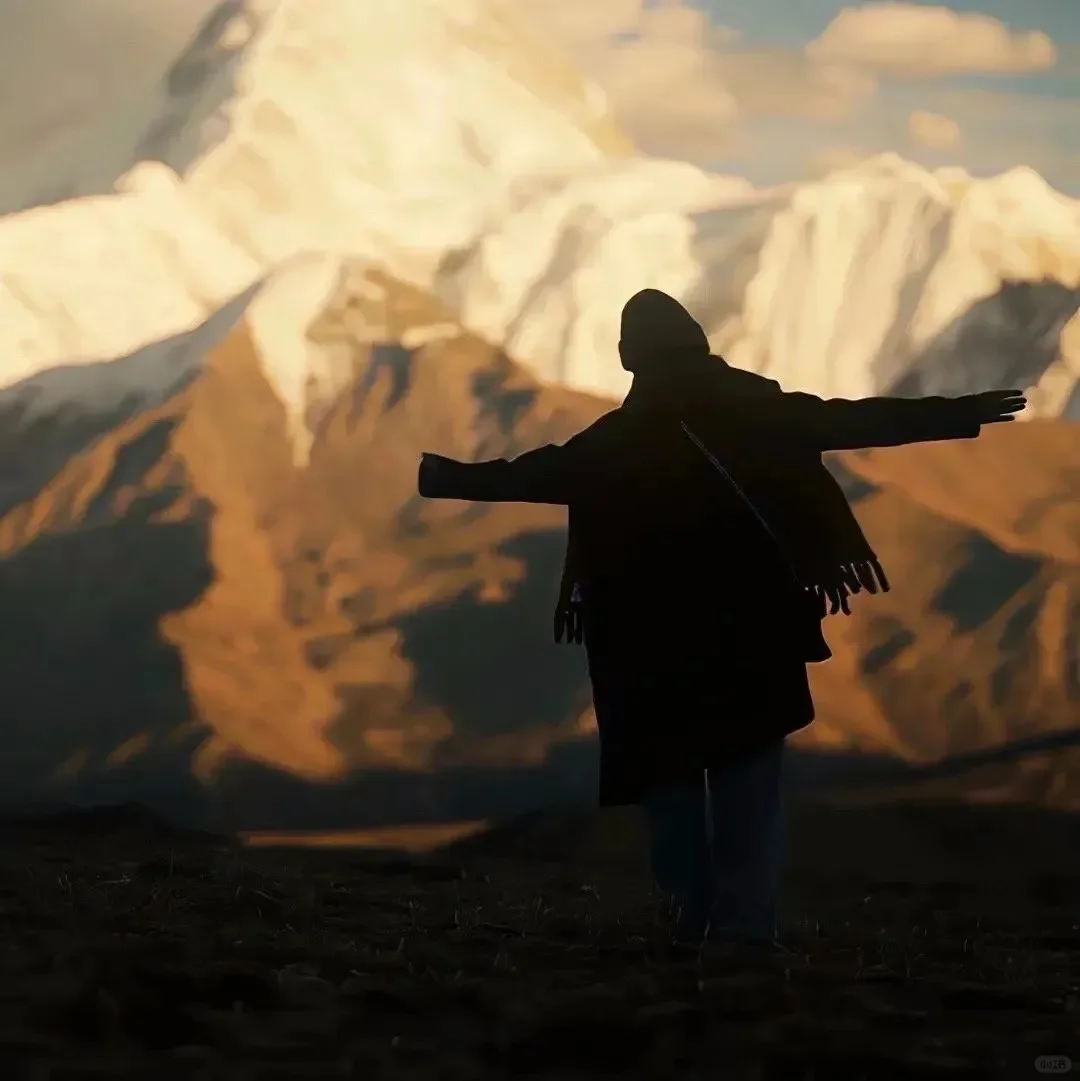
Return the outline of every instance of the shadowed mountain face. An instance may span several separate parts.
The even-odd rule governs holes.
[[[975,303],[923,348],[907,370],[886,392],[905,397],[924,395],[959,395],[978,391],[988,385],[1004,387],[1033,387],[1060,357],[1062,333],[1080,308],[1080,292],[1053,279],[1038,281],[1005,281],[996,293]]]
[[[416,459],[423,448],[468,458],[512,455],[543,442],[563,440],[610,406],[597,398],[538,384],[495,349],[455,327],[427,296],[371,273],[347,284],[308,334],[337,369],[351,372],[342,392],[311,402],[311,452],[300,466],[287,435],[286,416],[243,324],[211,353],[202,374],[154,410],[81,420],[55,414],[28,429],[20,414],[0,415],[0,475],[10,475],[31,445],[46,479],[0,518],[0,596],[5,624],[0,660],[7,729],[1,777],[5,802],[140,800],[194,822],[277,828],[348,826],[418,818],[502,815],[550,802],[592,799],[594,750],[583,654],[549,644],[550,613],[562,562],[564,514],[551,508],[423,503],[414,497]],[[838,463],[895,587],[889,596],[860,598],[855,616],[826,624],[837,658],[814,672],[820,719],[803,741],[812,747],[921,761],[990,748],[1065,728],[1080,715],[1080,566],[1079,431],[1066,423],[1031,423],[994,430],[975,443],[849,455]],[[1080,774],[1068,751],[1024,765],[1021,787],[1061,803],[1080,803]],[[415,327],[444,328],[418,345]],[[1011,773],[995,794],[1016,794]]]

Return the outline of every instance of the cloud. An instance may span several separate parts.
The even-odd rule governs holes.
[[[857,165],[871,156],[868,152],[855,147],[836,146],[824,148],[812,156],[806,164],[806,179],[821,179],[835,172],[846,170]]]
[[[839,64],[819,63],[797,50],[774,48],[726,51],[720,59],[726,84],[744,114],[749,117],[786,117],[838,122],[850,119],[854,112],[873,97],[877,87],[877,78],[856,68]]]
[[[0,98],[7,106],[0,109],[0,152],[4,157],[29,156],[62,131],[94,121],[131,93],[141,93],[160,76],[212,7],[215,0],[157,0],[152,5],[139,0],[51,0],[47,5],[26,0],[0,0]]]
[[[1077,156],[1076,119],[1080,112],[1080,98],[1053,96],[1041,93],[968,86],[943,89],[934,94],[933,109],[956,119],[963,132],[964,166],[979,175],[998,172],[1024,163],[1040,172],[1052,184],[1074,195],[1080,195],[1080,160]]]
[[[959,124],[948,116],[923,110],[915,110],[909,116],[907,122],[907,133],[912,142],[927,149],[942,150],[956,147],[961,141],[961,130]]]
[[[851,65],[813,59],[796,48],[743,48],[737,31],[713,24],[707,15],[682,0],[668,0],[662,7],[647,7],[645,0],[544,0],[544,4],[520,0],[520,11],[570,52],[584,73],[605,89],[617,119],[643,151],[693,160],[710,160],[729,150],[741,122],[763,117],[792,117],[834,122],[846,119],[875,92],[876,77]]]
[[[1015,32],[997,18],[981,13],[955,11],[943,6],[925,6],[888,0],[842,9],[819,37],[807,46],[808,55],[821,61],[861,65],[894,74],[919,75],[970,73],[1016,74],[1053,68],[1058,58],[1053,41],[1042,31]]]
[[[555,0],[544,7],[544,16],[563,33],[586,73],[606,90],[617,118],[639,146],[654,153],[685,157],[688,149],[716,146],[725,141],[740,110],[716,57],[727,36],[714,28],[704,13],[680,6],[647,10],[642,3],[625,0],[594,0],[593,4]],[[563,15],[566,7],[590,11]]]

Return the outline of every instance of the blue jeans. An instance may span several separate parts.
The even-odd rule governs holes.
[[[782,797],[783,740],[760,751],[708,770],[697,782],[654,788],[644,803],[653,873],[660,888],[669,896],[679,912],[679,931],[695,936],[709,926],[722,935],[745,939],[771,939],[775,931],[775,902],[784,852],[785,833]]]

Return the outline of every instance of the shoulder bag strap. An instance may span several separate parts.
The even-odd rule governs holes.
[[[725,467],[688,426],[685,422],[681,422],[682,431],[751,512],[771,542],[774,548],[787,569],[794,584],[801,589],[806,589],[798,575],[794,562],[786,548],[755,505]]]

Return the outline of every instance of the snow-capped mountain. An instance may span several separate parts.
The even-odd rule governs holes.
[[[0,767],[0,809],[56,802],[139,802],[209,828],[325,829],[413,820],[514,814],[556,801],[592,799],[596,766],[585,668],[580,651],[550,645],[550,616],[566,549],[561,509],[534,505],[467,506],[415,498],[416,455],[428,448],[465,458],[512,455],[529,446],[564,440],[607,409],[606,400],[538,381],[497,348],[464,330],[429,294],[357,265],[346,270],[309,333],[344,389],[312,418],[311,452],[300,467],[285,430],[280,388],[269,377],[282,363],[243,317],[244,305],[290,298],[311,269],[302,265],[241,296],[199,328],[98,367],[45,373],[59,379],[109,376],[130,389],[137,374],[173,393],[150,409],[146,397],[26,418],[25,403],[0,397],[0,671],[7,737]],[[896,586],[826,623],[836,657],[813,674],[819,720],[799,744],[898,756],[912,762],[1006,747],[1018,739],[1055,739],[1075,721],[1080,695],[1075,659],[1080,619],[1080,500],[1076,500],[1076,425],[1047,421],[996,428],[976,440],[841,456],[840,467],[857,482],[857,510]],[[1080,768],[1073,751],[995,777],[997,796],[1078,806]]]
[[[813,182],[774,192],[730,193],[697,211],[632,182],[625,167],[613,164],[573,178],[522,206],[464,257],[456,257],[444,290],[459,306],[467,323],[500,340],[544,375],[610,394],[624,390],[626,377],[615,360],[620,302],[642,284],[653,284],[679,295],[709,328],[715,347],[737,366],[768,373],[790,388],[849,398],[892,391],[953,393],[1002,384],[1036,387],[1036,412],[1065,413],[1080,372],[1080,322],[1070,329],[1071,349],[1059,348],[1060,335],[1080,307],[1080,204],[1055,193],[1036,173],[1022,169],[982,181],[953,170],[933,174],[889,154]],[[527,264],[521,252],[543,253],[541,265]],[[1080,400],[1070,407],[1080,417]]]
[[[334,286],[343,259],[375,261],[404,279],[427,284],[448,253],[469,248],[537,189],[610,161],[625,161],[639,187],[668,192],[681,184],[691,205],[728,184],[683,165],[636,160],[606,113],[602,94],[511,20],[499,0],[477,4],[439,0],[326,0],[319,4],[225,0],[178,57],[158,91],[119,116],[103,118],[79,137],[99,152],[59,163],[48,187],[78,196],[0,219],[0,321],[5,333],[0,387],[31,379],[36,410],[85,399],[85,379],[64,395],[64,381],[50,379],[44,395],[39,372],[119,356],[190,328],[255,283],[287,271],[288,284],[250,313],[257,333],[271,340],[280,390],[294,421],[304,414],[313,386],[331,392],[317,370],[321,357],[304,342],[304,326]],[[112,194],[96,193],[111,170],[116,187]],[[131,392],[144,400],[149,390],[142,380]],[[34,203],[36,187],[21,202]]]
[[[595,767],[573,756],[588,743],[587,687],[579,653],[544,648],[564,552],[563,514],[553,507],[461,507],[414,498],[416,456],[422,449],[486,458],[565,438],[608,408],[608,400],[570,388],[622,389],[614,342],[621,303],[647,284],[683,296],[733,361],[825,393],[960,391],[972,385],[1037,384],[1042,412],[1061,413],[1077,379],[1078,208],[1023,171],[984,181],[880,158],[815,183],[771,190],[630,152],[591,87],[515,27],[497,0],[231,0],[220,7],[155,92],[79,134],[95,158],[53,156],[55,185],[24,190],[23,210],[0,219],[0,668],[8,726],[0,803],[52,798],[143,800],[238,822],[284,813],[294,829],[315,806],[400,820],[428,813],[480,818],[584,790]],[[978,443],[843,457],[866,526],[899,587],[829,629],[838,657],[818,675],[819,742],[922,759],[1059,730],[1076,718],[1080,597],[1074,425],[1049,422],[1001,428]],[[1071,760],[1045,772],[1075,806],[1078,768]]]
[[[877,159],[814,183],[766,191],[680,163],[635,157],[609,118],[600,92],[516,24],[500,0],[225,0],[181,53],[157,93],[82,133],[108,150],[84,176],[75,157],[55,175],[56,188],[78,196],[0,219],[1,385],[33,395],[36,409],[95,401],[85,382],[50,377],[45,395],[39,372],[117,357],[190,328],[255,283],[288,275],[251,314],[300,445],[311,396],[333,395],[336,377],[303,330],[339,279],[343,259],[368,260],[440,296],[466,326],[500,342],[542,377],[613,395],[626,387],[615,349],[619,308],[629,293],[649,284],[679,295],[698,313],[732,362],[778,376],[787,386],[843,395],[1009,384],[1036,386],[1037,413],[1069,413],[1080,364],[1075,323],[1061,336],[1080,303],[1080,209],[1026,170],[984,181],[953,173],[931,174],[895,158]],[[100,392],[155,398],[142,377],[123,393],[112,377]],[[113,194],[77,194],[96,191],[111,169],[117,184]]]

